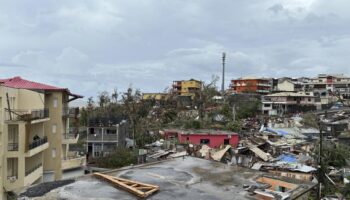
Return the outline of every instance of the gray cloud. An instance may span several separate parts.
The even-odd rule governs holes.
[[[346,0],[325,1],[321,0],[268,0],[234,1],[226,0],[218,1],[202,0],[186,1],[182,0],[168,1],[164,0],[124,1],[101,0],[97,1],[49,1],[45,0],[33,1],[0,1],[0,72],[2,77],[20,75],[29,79],[70,88],[76,92],[88,96],[94,96],[101,90],[111,91],[116,87],[123,90],[131,84],[136,87],[148,92],[162,91],[176,79],[194,78],[209,81],[213,75],[220,75],[222,51],[227,53],[227,79],[247,75],[266,76],[270,77],[283,76],[314,76],[318,73],[339,72],[350,74],[347,61],[349,53],[350,37],[350,11],[350,2]]]

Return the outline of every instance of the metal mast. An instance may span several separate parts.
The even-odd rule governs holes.
[[[225,92],[225,64],[226,54],[227,53],[223,52],[222,57],[222,69],[223,67],[222,72],[222,84],[221,91],[223,95]]]

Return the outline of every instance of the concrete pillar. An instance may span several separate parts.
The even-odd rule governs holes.
[[[102,139],[101,152],[103,152],[104,148],[104,128],[102,128]]]

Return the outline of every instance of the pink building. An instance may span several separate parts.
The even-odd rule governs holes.
[[[188,144],[186,143],[197,145],[207,145],[212,148],[217,148],[221,146],[222,145],[230,145],[234,147],[237,147],[239,142],[239,137],[237,133],[224,131],[206,130],[185,131],[179,130],[175,131],[176,130],[166,131],[165,132],[165,136],[168,140],[171,137],[177,137],[178,139],[179,143],[184,144]],[[176,135],[177,132],[177,136]]]

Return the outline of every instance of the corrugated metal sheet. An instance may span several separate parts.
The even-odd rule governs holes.
[[[266,153],[257,147],[255,146],[249,146],[249,149],[253,152],[259,157],[263,160],[265,161],[269,161],[270,159],[270,155]]]

